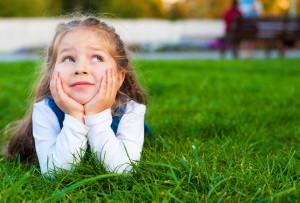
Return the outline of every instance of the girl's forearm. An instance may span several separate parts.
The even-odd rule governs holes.
[[[55,115],[49,107],[42,101],[34,105],[32,124],[33,122],[33,133],[36,149],[37,154],[40,166],[42,173],[48,172],[56,167],[67,169],[71,169],[70,163],[78,163],[80,160],[80,153],[84,153],[87,145],[87,139],[88,127],[83,124],[72,117],[66,114],[63,127],[61,130],[58,121]]]
[[[144,138],[144,116],[145,110],[142,106],[141,110],[134,113],[128,113],[123,116],[119,125],[117,134],[116,136],[110,126],[112,121],[111,115],[109,111],[103,112],[99,114],[92,116],[85,117],[85,121],[87,126],[89,126],[90,130],[88,135],[88,139],[92,150],[97,154],[100,161],[103,162],[108,171],[120,172],[121,173],[125,171],[130,171],[132,167],[131,164],[132,162],[141,160],[140,159]]]

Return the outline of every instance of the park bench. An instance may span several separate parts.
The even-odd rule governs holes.
[[[225,39],[225,45],[221,49],[221,54],[224,55],[227,49],[231,50],[234,57],[239,57],[239,53],[240,45],[242,41],[246,41],[250,42],[254,44],[254,48],[258,48],[255,45],[259,45],[264,47],[266,51],[266,56],[269,57],[271,49],[277,49],[280,56],[284,56],[284,52],[287,47],[291,47],[295,45],[300,38],[300,17],[262,17],[258,18],[238,18],[234,20]]]

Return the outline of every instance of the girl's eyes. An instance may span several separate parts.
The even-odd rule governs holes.
[[[103,61],[103,58],[100,56],[96,55],[92,57],[92,62],[99,62]]]
[[[99,56],[100,55],[96,55],[94,56],[93,56],[91,61],[94,62],[102,62],[103,61],[103,57]],[[75,59],[73,57],[69,56],[63,58],[63,62],[75,62]]]
[[[65,57],[63,60],[63,62],[75,62],[75,60],[71,57]]]

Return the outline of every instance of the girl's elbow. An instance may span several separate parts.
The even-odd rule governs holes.
[[[132,167],[131,163],[124,163],[122,164],[121,164],[117,166],[106,166],[106,170],[109,172],[120,174],[133,172],[133,165]]]
[[[124,173],[133,172],[135,167],[133,166],[137,166],[138,160],[139,162],[140,157],[137,158],[139,159],[132,159],[127,156],[122,159],[114,160],[110,163],[109,162],[106,166],[107,171],[117,173]]]

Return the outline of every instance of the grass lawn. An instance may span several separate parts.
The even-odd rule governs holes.
[[[140,80],[149,93],[149,101],[146,118],[156,135],[153,139],[146,138],[141,161],[134,174],[120,175],[106,173],[101,165],[97,165],[91,160],[85,160],[71,173],[61,173],[55,181],[45,181],[40,174],[38,165],[21,165],[18,160],[8,160],[4,157],[0,158],[0,202],[18,202],[22,201],[35,202],[87,201],[94,202],[112,201],[119,202],[222,202],[300,202],[300,196],[300,75],[300,59],[275,59],[271,60],[181,60],[135,61]],[[13,63],[0,63],[0,128],[23,115],[26,110],[28,94],[38,62],[15,62]]]

